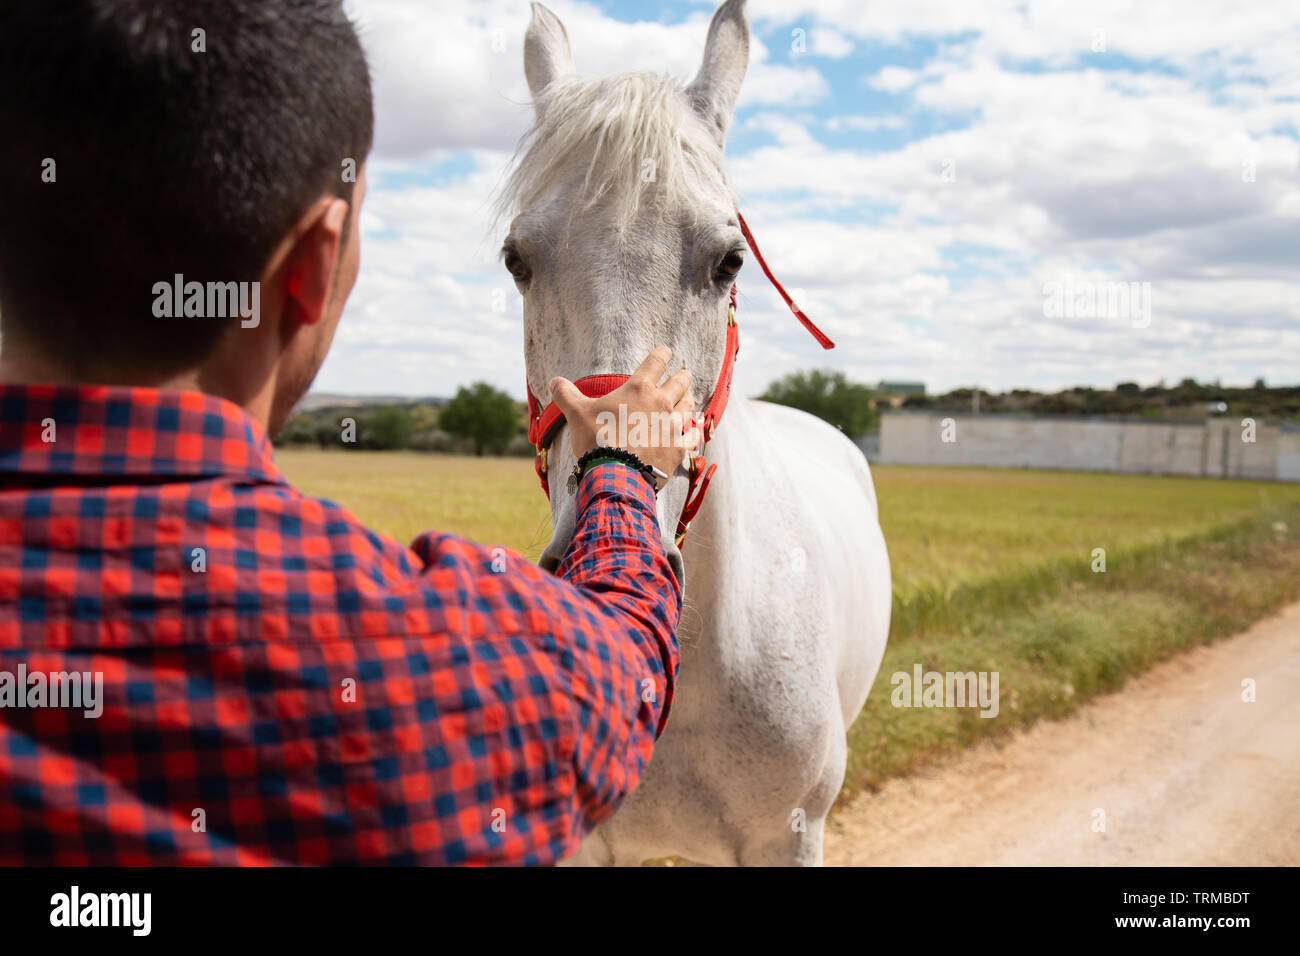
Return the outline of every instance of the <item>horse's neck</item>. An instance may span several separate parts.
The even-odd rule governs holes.
[[[692,531],[704,546],[688,549],[682,554],[687,563],[714,561],[708,555],[719,547],[734,547],[733,534],[729,528],[735,526],[735,519],[742,519],[746,501],[754,500],[755,495],[752,487],[762,450],[762,444],[751,400],[734,396],[729,403],[715,435],[702,450],[706,466],[716,465],[717,469],[710,483],[705,501],[692,526]]]
[[[756,439],[757,426],[753,411],[753,400],[733,396],[728,404],[715,436],[705,447],[704,453],[708,463],[720,465],[712,484],[724,484],[734,488],[736,482],[743,481],[743,470],[757,452]]]
[[[762,448],[751,400],[733,396],[713,438],[702,451],[707,465],[718,465],[705,500],[692,525],[682,551],[686,581],[686,600],[690,610],[684,612],[678,632],[691,673],[682,678],[687,682],[718,679],[718,644],[723,628],[737,624],[726,615],[727,596],[742,595],[751,584],[738,569],[737,554],[746,551],[743,540],[757,494],[752,485]],[[682,711],[690,713],[695,705],[686,701]]]

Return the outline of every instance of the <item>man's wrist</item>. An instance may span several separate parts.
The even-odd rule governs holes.
[[[629,463],[621,459],[607,456],[595,456],[589,459],[582,469],[582,474],[586,474],[590,470],[595,467],[604,464],[620,464],[632,467]]]
[[[631,468],[642,475],[656,494],[659,488],[658,477],[668,477],[642,460],[634,453],[626,449],[603,446],[599,446],[588,451],[579,458],[571,475],[573,486],[570,490],[576,492],[576,486],[589,472],[602,465],[611,464]]]
[[[613,498],[632,505],[657,521],[657,495],[655,489],[640,479],[625,465],[618,464],[597,466],[588,470],[578,485],[574,496],[575,510],[575,519],[580,525],[584,518],[584,512],[597,500]]]

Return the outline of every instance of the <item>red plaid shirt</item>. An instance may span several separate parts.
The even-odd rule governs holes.
[[[636,786],[667,715],[679,655],[674,635],[682,599],[661,544],[652,489],[625,465],[599,465],[579,486],[574,540],[556,578],[516,555],[430,532],[407,547],[368,530],[346,509],[299,494],[277,471],[263,429],[234,405],[202,393],[115,387],[0,386],[0,863],[65,865],[551,863],[564,856]],[[92,715],[95,675],[102,675],[102,714]]]

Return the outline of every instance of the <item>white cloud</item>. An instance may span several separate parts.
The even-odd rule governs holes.
[[[824,354],[794,321],[751,263],[741,280],[742,355],[736,387],[748,395],[795,368],[829,364],[861,378],[920,377],[937,389],[963,384],[1004,387],[1218,376],[1293,381],[1300,347],[1300,185],[1295,55],[1300,17],[1286,4],[1125,4],[923,0],[863,8],[857,0],[751,0],[756,37],[737,130],[767,132],[772,139],[730,158],[729,178],[773,268],[841,347]],[[415,0],[353,0],[362,15],[376,79],[379,123],[361,278],[319,385],[326,390],[446,394],[481,378],[522,396],[523,361],[518,295],[498,260],[486,206],[530,115],[520,56],[528,6],[509,0],[440,0],[435,11]],[[558,2],[582,73],[655,68],[689,79],[700,60],[709,10],[691,5],[683,23],[619,23],[593,6]],[[1149,330],[1112,320],[1060,321],[1043,317],[1043,282],[1072,276],[1151,283],[1154,317]],[[941,41],[928,61],[879,67],[851,91],[831,86],[863,41],[906,44],[919,36]],[[939,131],[885,151],[835,148],[840,133],[927,128],[934,121]],[[808,61],[778,62],[761,40],[785,44],[791,24],[809,29],[811,54],[845,59],[826,75]],[[1090,59],[1095,29],[1104,30],[1108,51],[1164,64],[1162,70],[1100,70]],[[867,88],[899,96],[888,114],[874,115],[856,104]],[[428,186],[436,162],[460,157],[470,171]],[[1049,72],[1023,69],[1022,60],[1051,66]]]
[[[744,123],[744,128],[750,130],[763,130],[773,135],[782,147],[817,148],[817,142],[810,133],[806,125],[793,118],[777,113],[761,113],[751,117]]]
[[[827,118],[824,122],[826,129],[833,132],[852,130],[871,132],[887,129],[902,129],[905,125],[905,120],[902,116],[888,115],[879,116],[847,115]]]
[[[874,89],[882,90],[891,93],[899,93],[915,85],[921,75],[919,71],[893,66],[887,66],[880,69],[874,76],[867,78],[867,85]]]
[[[838,60],[846,57],[853,52],[854,46],[852,40],[836,29],[824,27],[819,27],[812,30],[810,34],[810,52],[816,55]]]
[[[1293,78],[1298,22],[1292,0],[1263,0],[1245,5],[1235,0],[1145,0],[1092,0],[1086,4],[1044,0],[912,0],[908,3],[864,4],[857,0],[758,0],[751,4],[751,15],[771,24],[824,24],[853,37],[896,44],[917,37],[942,38],[975,33],[975,46],[983,54],[1062,65],[1091,55],[1100,30],[1107,52],[1188,67],[1205,67],[1204,55],[1221,64],[1232,64],[1246,75]]]
[[[376,104],[376,151],[389,157],[415,157],[437,148],[510,148],[531,122],[530,97],[522,70],[523,39],[530,17],[528,4],[514,0],[439,0],[435,10],[424,0],[348,0],[348,10],[358,22],[371,66]],[[557,1],[549,5],[563,19],[572,47],[577,70],[585,76],[639,70],[669,73],[687,82],[699,69],[707,34],[708,12],[697,11],[678,24],[619,21],[586,4]],[[827,97],[830,88],[815,66],[772,63],[760,38],[751,43],[751,64],[742,93],[741,104],[807,105]]]
[[[738,108],[759,105],[777,105],[800,107],[816,103],[826,98],[831,90],[821,73],[810,67],[794,67],[778,64],[773,64],[754,69],[747,76],[738,101]]]

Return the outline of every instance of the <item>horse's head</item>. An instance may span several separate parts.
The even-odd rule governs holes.
[[[551,401],[548,382],[557,375],[573,380],[600,373],[630,374],[653,347],[667,344],[674,352],[673,368],[690,368],[697,408],[705,408],[723,364],[730,289],[747,253],[734,199],[722,173],[725,137],[748,60],[748,31],[743,0],[727,0],[711,21],[702,67],[685,88],[666,76],[634,72],[585,81],[576,75],[565,29],[554,13],[536,2],[525,42],[525,73],[534,98],[535,122],[521,147],[522,159],[506,186],[502,203],[514,217],[503,247],[504,261],[524,298],[523,317],[528,388],[542,407]],[[548,451],[554,533],[540,563],[554,570],[573,536],[574,501],[564,484],[574,462],[566,430],[560,430]],[[673,536],[687,493],[686,469],[679,469],[659,498],[659,521],[670,560],[681,581],[683,564]]]

